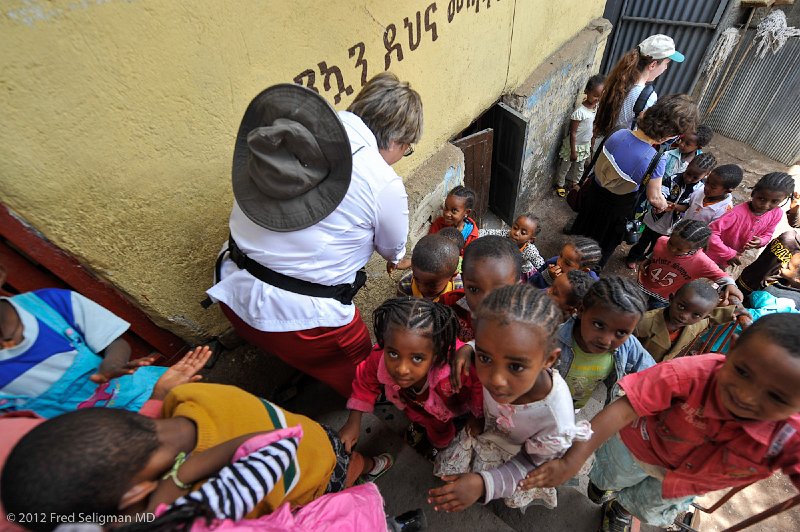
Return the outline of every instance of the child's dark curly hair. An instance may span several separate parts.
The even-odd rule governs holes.
[[[572,307],[576,307],[583,299],[588,292],[589,288],[596,282],[588,273],[582,270],[571,270],[566,274],[571,287],[571,293],[567,302]]]
[[[535,226],[534,236],[538,236],[541,231],[541,222],[540,218],[531,213],[521,213],[515,217],[515,221],[518,218],[526,218],[532,222]]]
[[[632,280],[617,276],[606,276],[595,282],[589,289],[583,300],[583,308],[588,309],[599,306],[616,309],[621,312],[635,314],[641,316],[647,311],[647,305],[644,297],[639,287]]]
[[[695,134],[697,139],[697,145],[701,148],[707,146],[715,134],[709,126],[702,124],[697,127]]]
[[[783,172],[773,172],[767,174],[760,178],[751,191],[754,193],[760,190],[766,190],[780,192],[784,194],[788,197],[794,193],[794,180],[792,176]]]
[[[541,328],[548,344],[553,343],[556,331],[563,321],[563,315],[560,309],[544,291],[527,284],[504,286],[493,291],[487,296],[476,313],[476,317],[483,320],[494,319],[505,325],[512,323],[520,323]]]
[[[373,322],[376,341],[379,347],[383,348],[386,334],[390,327],[411,330],[430,338],[433,344],[434,364],[441,365],[451,360],[455,351],[455,344],[459,326],[457,318],[453,310],[449,307],[420,298],[406,297],[388,299],[373,312]]]
[[[697,126],[698,112],[696,104],[687,94],[673,94],[660,99],[656,103],[641,114],[637,121],[637,127],[652,139],[659,140],[694,131]]]
[[[757,335],[761,335],[770,341],[782,347],[789,352],[791,356],[800,358],[800,314],[790,313],[776,313],[763,316],[743,331],[736,345],[742,344],[752,336]]]
[[[732,190],[739,186],[739,185],[743,179],[743,172],[742,168],[735,164],[726,164],[718,166],[711,171],[713,173],[719,176],[722,184],[727,190]]]
[[[605,83],[606,77],[600,74],[597,74],[592,76],[588,79],[584,89],[584,93],[588,93],[595,89],[596,87]]]

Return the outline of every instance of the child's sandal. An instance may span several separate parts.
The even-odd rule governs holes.
[[[558,196],[562,198],[564,198],[566,195],[566,189],[562,187],[556,187],[555,191]]]
[[[394,464],[394,459],[390,453],[384,453],[372,458],[375,464],[371,471],[362,475],[355,484],[362,484],[370,482],[374,483],[379,478],[385,474]]]

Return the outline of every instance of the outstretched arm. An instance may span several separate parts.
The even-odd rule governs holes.
[[[627,397],[623,397],[603,409],[592,421],[593,434],[590,440],[574,442],[572,446],[562,458],[544,464],[530,473],[527,478],[521,481],[520,488],[529,489],[535,487],[554,487],[560,485],[577,474],[581,467],[591,455],[595,451],[607,440],[638,417]]]

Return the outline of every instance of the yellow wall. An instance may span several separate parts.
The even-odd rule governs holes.
[[[404,54],[402,62],[393,53],[389,69],[421,91],[425,107],[425,133],[415,155],[396,166],[401,175],[410,173],[505,92],[517,86],[546,57],[603,11],[603,0],[482,0],[477,6],[470,0],[403,1],[383,0],[292,1],[264,0],[198,0],[190,2],[99,0],[5,0],[0,19],[0,102],[4,124],[0,129],[0,198],[53,242],[76,256],[127,293],[157,320],[187,338],[219,331],[225,324],[216,311],[202,311],[197,303],[211,282],[212,261],[224,237],[231,201],[229,178],[233,142],[241,115],[252,96],[273,83],[290,81],[306,69],[315,69],[315,84],[332,103],[337,89],[325,91],[319,63],[338,66],[352,94],[343,94],[336,108],[344,108],[360,89],[362,70],[347,50],[363,42],[368,77],[385,70],[385,29],[393,23]],[[423,25],[418,47],[411,51],[404,17],[416,28],[417,12]],[[425,31],[425,12],[437,31]]]

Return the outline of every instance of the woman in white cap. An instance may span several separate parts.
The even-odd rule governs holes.
[[[212,301],[220,302],[222,311],[242,338],[349,397],[356,366],[371,352],[370,334],[351,299],[367,279],[363,268],[375,250],[388,261],[390,268],[404,256],[408,229],[407,194],[401,179],[390,166],[411,153],[422,132],[422,104],[419,94],[391,73],[383,73],[366,83],[347,111],[337,113],[319,94],[298,85],[282,84],[266,89],[251,102],[243,118],[236,141],[233,164],[234,203],[229,223],[231,236],[217,262],[217,284],[207,291]]]
[[[684,62],[684,55],[677,51],[672,38],[661,34],[648,37],[635,48],[625,53],[617,62],[606,79],[604,93],[599,103],[594,123],[595,146],[599,145],[600,138],[607,136],[616,129],[621,128],[632,129],[639,113],[655,104],[657,97],[651,83],[668,68],[670,62]]]

